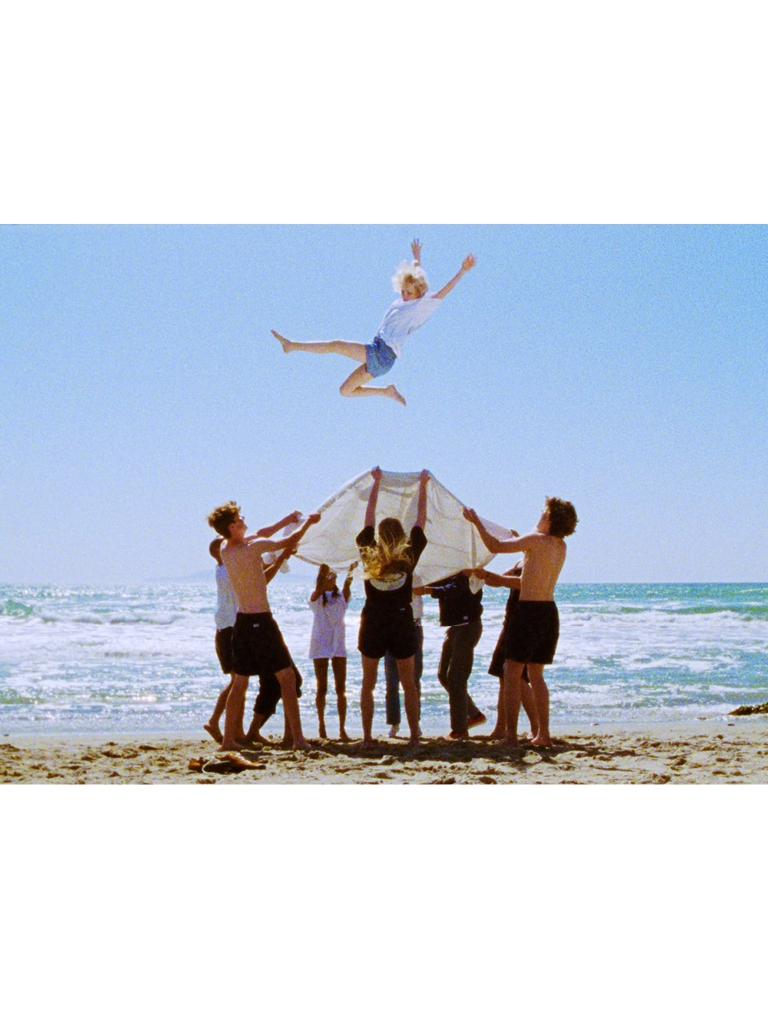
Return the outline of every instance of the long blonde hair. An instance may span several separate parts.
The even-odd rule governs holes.
[[[399,520],[394,518],[385,518],[379,523],[377,539],[373,546],[362,548],[361,553],[365,578],[384,581],[393,580],[405,573],[411,572],[414,567],[413,553],[410,548],[410,542]]]

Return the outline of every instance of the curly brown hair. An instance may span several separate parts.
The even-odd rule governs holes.
[[[572,503],[555,497],[546,497],[545,506],[549,521],[549,534],[554,537],[563,538],[574,533],[578,520],[575,508]]]
[[[210,526],[226,540],[229,536],[229,528],[240,513],[240,508],[235,502],[231,501],[216,508],[207,518],[208,525]]]

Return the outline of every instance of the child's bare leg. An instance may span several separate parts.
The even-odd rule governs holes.
[[[499,692],[497,704],[497,718],[496,723],[490,735],[490,739],[503,739],[506,735],[507,730],[506,719],[506,706],[504,698],[505,691],[503,674],[499,682]]]
[[[363,747],[369,747],[373,745],[372,734],[372,728],[374,712],[374,693],[377,677],[379,659],[369,658],[361,654],[363,674],[361,690],[361,713],[363,729]]]
[[[397,660],[398,673],[401,684],[403,688],[405,708],[410,734],[408,747],[413,748],[418,748],[420,735],[419,724],[420,702],[414,674],[414,656],[409,658]]]
[[[317,684],[316,697],[316,705],[319,727],[319,737],[322,739],[327,739],[326,729],[324,719],[328,681],[328,658],[318,658],[313,660]]]
[[[213,712],[208,723],[204,724],[203,728],[217,743],[221,744],[223,738],[219,725],[221,717],[224,712],[234,677],[234,672],[230,677],[230,682],[220,693]]]
[[[363,385],[374,378],[368,371],[364,364],[352,372],[340,387],[340,394],[345,397],[362,397],[379,396],[391,398],[406,406],[405,400],[393,385],[386,387],[364,387]]]
[[[513,745],[517,745],[517,731],[519,712],[521,704],[521,684],[524,665],[507,659],[504,664],[504,700],[506,711],[506,739]]]
[[[267,716],[256,712],[254,712],[250,725],[245,738],[248,743],[266,744],[270,742],[261,735],[260,730],[267,720]]]
[[[367,358],[365,345],[358,342],[341,340],[301,342],[291,341],[272,329],[272,334],[279,340],[285,352],[302,351],[318,354],[339,354],[353,359],[359,363],[365,363]]]
[[[296,677],[292,667],[288,667],[279,671],[275,675],[280,685],[286,725],[286,732],[290,729],[293,749],[309,749],[309,745],[303,736],[298,699],[296,689]]]
[[[243,736],[243,718],[245,702],[245,697],[249,681],[248,677],[235,674],[229,689],[225,712],[225,724],[223,737],[221,745],[221,750],[240,750],[240,744],[236,741]]]
[[[531,729],[531,735],[534,739],[538,731],[538,716],[534,694],[530,682],[523,677],[521,680],[521,699],[523,708],[529,720]]]
[[[345,731],[345,727],[347,707],[346,686],[346,670],[347,664],[346,657],[336,657],[332,659],[332,667],[337,698],[337,708],[339,720],[339,733],[341,741],[348,741],[349,737]]]
[[[537,719],[537,730],[533,740],[533,746],[550,746],[552,742],[549,731],[549,692],[543,676],[543,665],[529,664],[528,671],[536,709]]]

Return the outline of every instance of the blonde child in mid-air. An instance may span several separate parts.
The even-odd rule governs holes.
[[[421,245],[417,238],[412,243],[413,264],[402,261],[392,278],[393,287],[401,296],[388,308],[372,344],[341,340],[298,342],[292,341],[273,330],[273,335],[281,342],[284,352],[303,351],[321,354],[334,353],[349,357],[360,364],[341,385],[340,392],[345,397],[385,396],[406,405],[405,400],[392,383],[386,387],[366,387],[367,382],[388,372],[401,354],[403,343],[408,335],[425,323],[438,307],[439,303],[468,271],[476,265],[475,257],[471,254],[466,257],[459,272],[438,292],[428,294],[428,282],[420,263]]]

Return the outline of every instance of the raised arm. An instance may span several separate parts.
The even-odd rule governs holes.
[[[524,550],[525,548],[514,546],[520,542],[518,540],[502,541],[490,534],[481,521],[474,509],[464,508],[463,513],[464,517],[477,529],[484,544],[489,551],[494,554]],[[511,531],[516,539],[520,537],[515,531]]]
[[[423,530],[426,523],[427,515],[427,487],[430,476],[429,470],[423,469],[420,475],[416,524]]]
[[[276,523],[270,526],[266,526],[259,529],[254,536],[259,537],[270,537],[279,530],[284,528],[289,525],[300,522],[301,516],[301,512],[296,510],[284,517]]]
[[[350,565],[342,590],[342,594],[346,603],[348,604],[351,596],[351,588],[353,576],[353,571],[359,563],[356,561]]]
[[[455,286],[462,277],[471,269],[476,265],[476,260],[473,254],[469,254],[464,260],[460,270],[440,291],[436,293],[435,297],[442,300]]]
[[[310,601],[314,602],[321,597],[325,589],[325,585],[327,577],[324,572],[318,579],[317,583],[315,588],[310,596]]]
[[[481,579],[484,583],[492,587],[501,587],[520,590],[521,586],[521,577],[516,575],[512,576],[508,574],[513,570],[509,570],[503,574],[497,574],[483,568],[478,569],[464,570],[465,575],[469,576],[474,575]]]
[[[310,526],[318,522],[321,518],[320,513],[312,513],[300,528],[286,537],[276,540],[260,538],[256,541],[260,552],[281,551],[286,548],[296,547]]]
[[[422,245],[418,239],[414,239],[411,244],[411,249],[414,261],[414,266],[421,266],[420,261]]]
[[[382,474],[382,472],[379,467],[375,467],[371,472],[373,483],[366,510],[364,527],[375,527],[375,514]]]
[[[283,565],[295,552],[295,546],[284,547],[278,555],[276,559],[270,565],[265,567],[264,573],[267,584],[271,581]]]

